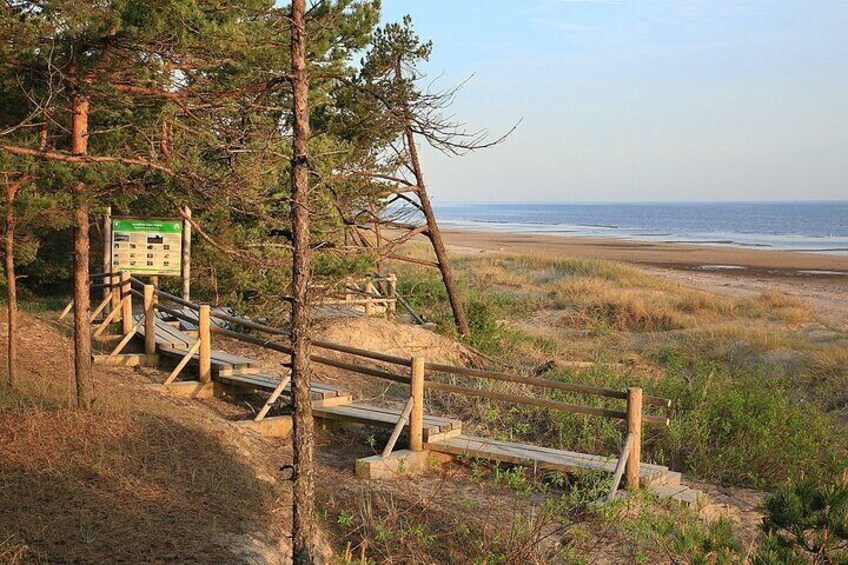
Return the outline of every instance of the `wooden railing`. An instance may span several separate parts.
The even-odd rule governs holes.
[[[634,387],[622,390],[549,380],[535,377],[428,362],[422,357],[401,357],[316,339],[311,342],[315,348],[346,354],[362,360],[403,368],[404,372],[396,372],[377,366],[347,361],[314,353],[309,358],[313,362],[409,386],[409,398],[383,454],[390,453],[408,419],[410,450],[419,451],[424,448],[422,434],[424,390],[428,390],[536,407],[583,415],[624,421],[626,425],[625,440],[617,462],[614,479],[616,489],[623,473],[630,488],[639,486],[642,428],[644,423],[666,426],[670,423],[668,417],[645,414],[645,405],[667,409],[672,404],[669,399],[643,395],[642,388]],[[218,334],[289,355],[293,353],[291,347],[245,332],[252,331],[290,339],[290,329],[273,327],[210,309],[209,305],[199,305],[155,288],[123,272],[118,274],[104,273],[95,276],[110,280],[102,286],[111,290],[103,300],[119,304],[94,332],[99,333],[120,314],[123,338],[110,355],[117,355],[143,324],[145,331],[145,355],[156,355],[155,332],[156,312],[160,311],[198,326],[197,341],[189,347],[176,367],[169,375],[164,384],[172,383],[196,353],[199,358],[199,381],[207,384],[211,379],[212,333]],[[425,378],[428,373],[514,383],[556,391],[626,401],[621,410],[605,407],[581,405],[549,399],[457,385]],[[288,383],[284,378],[255,418],[263,420]],[[143,315],[136,323],[132,317],[132,296],[142,299]],[[194,315],[162,305],[160,299],[189,309]],[[223,323],[212,324],[213,318]],[[71,308],[71,303],[62,316]]]
[[[366,316],[370,316],[380,313],[385,313],[387,317],[392,317],[396,314],[398,301],[397,290],[397,278],[395,274],[389,274],[384,276],[378,275],[368,277],[360,281],[355,281],[351,278],[347,279],[342,289],[318,300],[318,304],[325,305],[332,305],[362,307]],[[377,311],[382,308],[382,312]]]

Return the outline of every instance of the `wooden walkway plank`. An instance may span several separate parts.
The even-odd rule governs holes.
[[[462,435],[458,437],[445,439],[425,444],[425,448],[437,452],[505,462],[515,464],[534,466],[541,469],[565,472],[581,470],[615,472],[616,458],[599,456],[484,438]],[[662,479],[669,471],[666,467],[642,463],[640,467],[642,481],[649,483]]]
[[[272,376],[260,374],[231,374],[221,375],[219,374],[213,378],[217,381],[236,386],[250,387],[268,392],[273,392],[279,384],[279,379]],[[314,399],[324,399],[345,396],[348,394],[346,389],[337,386],[324,383],[313,382],[311,388],[311,394]],[[284,389],[283,394],[291,395],[291,382]]]
[[[331,407],[319,407],[313,408],[313,416],[319,418],[350,422],[367,425],[374,425],[391,429],[395,427],[401,414],[402,410],[379,407],[365,404],[357,403]],[[431,435],[442,434],[449,431],[460,429],[461,421],[425,415],[422,426],[425,440]],[[408,422],[403,428],[408,430]]]

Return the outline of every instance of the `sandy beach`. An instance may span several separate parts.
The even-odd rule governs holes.
[[[528,253],[611,260],[634,264],[654,274],[719,293],[740,296],[772,291],[809,303],[824,321],[839,326],[848,324],[848,257],[819,254],[704,245],[644,242],[616,239],[455,230],[444,230],[443,235],[447,244],[455,251],[471,253],[501,252],[523,254]]]
[[[646,242],[610,238],[572,237],[566,236],[456,230],[442,230],[446,242],[456,247],[481,250],[496,250],[520,253],[536,252],[557,253],[572,257],[596,258],[663,267],[704,271],[734,271],[740,274],[843,279],[848,280],[848,256],[843,256],[730,247],[726,246]]]

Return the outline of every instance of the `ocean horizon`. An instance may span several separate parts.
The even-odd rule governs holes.
[[[723,246],[848,256],[848,201],[781,201],[777,202],[667,202],[621,203],[497,202],[478,203],[460,202],[438,202],[434,207],[439,222],[445,229],[454,229],[584,237],[618,238],[637,241]]]

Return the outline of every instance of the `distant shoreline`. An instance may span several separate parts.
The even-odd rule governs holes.
[[[519,203],[507,205],[480,203],[461,205],[441,203],[435,207],[436,216],[443,228],[452,231],[471,231],[549,236],[609,239],[656,244],[676,243],[697,246],[712,245],[743,249],[762,249],[822,254],[848,257],[848,202],[795,202],[791,203],[690,203],[589,205],[585,204],[539,204]]]
[[[444,221],[440,223],[444,229],[452,231],[465,231],[542,236],[616,240],[657,244],[680,244],[696,246],[708,245],[739,249],[760,249],[770,251],[780,251],[819,254],[833,256],[848,256],[848,247],[844,238],[830,246],[824,247],[814,247],[810,244],[818,238],[796,236],[789,234],[780,235],[766,234],[711,234],[702,236],[688,235],[669,232],[662,233],[656,232],[650,233],[639,230],[621,231],[618,226],[599,224],[566,225],[560,224],[524,224],[490,221]]]
[[[472,253],[494,252],[555,255],[565,257],[594,258],[708,273],[723,272],[746,276],[825,280],[848,285],[848,256],[733,246],[638,240],[622,238],[578,236],[562,234],[552,235],[497,231],[454,229],[446,225],[442,231],[446,243],[456,251]]]

